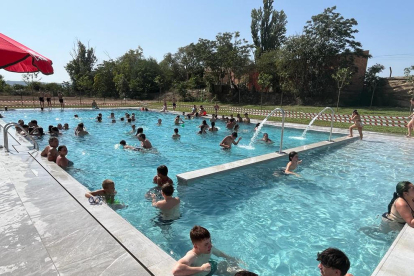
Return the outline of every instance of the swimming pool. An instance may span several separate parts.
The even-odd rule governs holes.
[[[195,134],[201,120],[192,120],[179,129],[182,135],[181,141],[169,142],[174,127],[172,114],[146,113],[130,110],[138,115],[137,127],[143,125],[145,132],[159,153],[154,155],[115,149],[115,145],[123,138],[131,145],[137,140],[128,134],[130,126],[122,122],[96,124],[94,119],[98,112],[67,110],[63,112],[41,112],[19,111],[14,113],[15,121],[25,116],[25,120],[36,119],[44,126],[50,123],[69,122],[71,128],[70,135],[62,134],[61,143],[69,146],[69,157],[76,165],[67,171],[90,189],[97,189],[104,178],[112,178],[116,183],[120,200],[128,204],[129,208],[117,211],[131,223],[167,252],[178,259],[191,247],[188,233],[193,225],[199,224],[209,229],[215,245],[227,253],[239,258],[253,271],[261,275],[319,275],[315,254],[329,246],[337,246],[347,253],[352,263],[351,272],[357,275],[370,275],[394,239],[393,235],[376,235],[374,240],[359,229],[379,223],[378,215],[384,212],[397,182],[404,179],[410,180],[406,165],[413,161],[409,153],[414,146],[396,141],[383,142],[387,138],[368,137],[366,141],[352,143],[342,148],[321,149],[300,155],[304,161],[299,172],[304,178],[272,176],[274,169],[286,165],[286,160],[277,161],[198,180],[193,183],[177,186],[178,194],[182,200],[182,217],[172,223],[163,223],[159,218],[158,213],[143,196],[154,185],[150,182],[159,164],[166,164],[170,169],[170,176],[187,171],[278,150],[278,145],[269,146],[257,143],[254,152],[235,146],[231,152],[217,150],[218,144],[224,136],[223,124],[217,123],[221,129],[218,135],[199,136]],[[90,137],[73,137],[73,126],[80,121],[84,122],[91,133]],[[246,145],[253,133],[246,126],[242,126],[242,136]],[[263,131],[269,133],[270,137],[276,140],[278,128],[266,127]],[[284,148],[294,147],[305,141],[286,141]],[[285,132],[286,137],[299,137],[302,131]],[[322,140],[327,140],[328,133],[313,133]],[[156,118],[164,119],[161,127],[156,126]],[[105,119],[109,116],[110,110],[101,110]],[[127,111],[116,109],[117,118]],[[75,112],[81,117],[78,121],[72,117]],[[40,144],[47,144],[47,136]]]

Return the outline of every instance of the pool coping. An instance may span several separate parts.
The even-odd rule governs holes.
[[[114,211],[107,206],[102,206],[99,209],[81,200],[79,203],[85,208],[96,216],[95,219],[104,221],[107,218],[107,228],[116,232],[120,242],[125,242],[131,250],[139,256],[140,254],[139,247],[144,243],[144,249],[153,248],[157,254],[151,255],[158,260],[160,254],[166,258],[162,261],[154,264],[147,261],[153,271],[154,275],[171,275],[170,269],[165,269],[171,267],[175,262],[175,260],[151,241]],[[412,261],[413,252],[410,248],[414,248],[414,229],[405,225],[384,256],[372,274],[372,276],[381,276],[385,275],[400,276],[411,275],[414,269],[414,265]],[[65,182],[66,191],[76,193],[79,199],[84,199],[84,194],[87,188],[55,164],[50,162],[46,162],[42,157],[31,157],[41,163],[45,171],[58,181]],[[365,131],[364,134],[369,134],[381,136],[400,136],[396,135]],[[291,128],[305,129],[306,125],[285,123]],[[312,131],[328,131],[329,127],[313,127]],[[334,132],[346,134],[348,130],[334,128]],[[341,141],[335,143],[349,141],[356,138],[341,137],[336,139],[344,139]],[[123,107],[118,108],[101,108],[104,109],[138,109],[140,108]],[[297,147],[303,151],[313,149],[308,146]],[[281,123],[275,122],[265,122],[270,125],[281,126]],[[283,156],[276,156],[271,152],[270,160]],[[327,146],[332,145],[332,142],[320,142]],[[252,119],[250,123],[262,121]],[[168,112],[174,114],[183,114],[180,112]],[[124,226],[127,229],[127,233],[123,232]],[[108,219],[108,213],[111,213],[111,219]],[[0,123],[5,122],[0,118]],[[150,110],[157,112],[159,110]],[[75,109],[83,109],[81,108],[72,108]],[[288,150],[294,150],[295,148]],[[266,160],[260,161],[265,162]]]

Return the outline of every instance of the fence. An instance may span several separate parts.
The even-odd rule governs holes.
[[[393,116],[379,116],[365,115],[361,117],[362,123],[366,125],[384,126],[391,127],[406,127],[406,125],[409,121],[409,117]],[[249,109],[237,107],[221,106],[218,111],[229,113],[236,113],[243,114],[247,113],[251,115],[267,116],[272,110],[265,110]],[[317,113],[307,113],[295,111],[285,111],[285,115],[287,118],[312,119],[319,114]],[[334,122],[352,123],[351,119],[351,115],[334,114]],[[331,121],[331,113],[324,113],[318,116],[317,120],[324,121]],[[216,113],[214,107],[210,106],[204,106],[204,110],[212,112]],[[191,105],[177,105],[182,108],[191,110],[193,106]],[[277,111],[270,117],[282,117],[281,112]]]

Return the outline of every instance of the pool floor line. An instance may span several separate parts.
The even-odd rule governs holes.
[[[247,166],[254,165],[265,162],[273,161],[280,158],[285,157],[288,152],[295,151],[301,153],[308,151],[322,148],[334,145],[334,146],[345,143],[354,141],[360,138],[357,137],[340,137],[331,140],[333,141],[324,141],[311,144],[288,149],[285,150],[281,153],[275,152],[253,157],[243,159],[219,165],[209,167],[184,173],[178,174],[176,176],[180,184],[185,184],[191,181],[205,177],[227,172],[233,170],[241,168]]]

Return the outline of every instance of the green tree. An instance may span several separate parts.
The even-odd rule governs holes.
[[[104,98],[112,97],[114,98],[118,98],[120,94],[116,93],[116,89],[114,81],[116,67],[115,63],[112,59],[108,61],[103,61],[103,63],[97,65],[94,78],[93,87],[94,91],[100,96]]]
[[[306,53],[307,87],[307,96],[315,96],[326,97],[326,93],[329,92],[332,85],[332,74],[335,74],[334,68],[339,67],[343,68],[348,67],[353,72],[357,69],[353,65],[353,60],[354,56],[365,56],[363,52],[361,43],[355,40],[354,34],[359,32],[355,27],[358,23],[354,18],[346,19],[339,13],[335,12],[336,6],[330,8],[326,8],[323,13],[314,16],[308,21],[304,28],[303,33],[307,38],[302,41],[308,44],[304,47],[308,52]]]
[[[336,110],[338,112],[339,103],[341,91],[343,88],[344,87],[349,84],[352,76],[352,71],[348,68],[339,68],[336,72],[336,73],[332,75],[332,78],[336,81],[338,90],[338,96]]]
[[[260,101],[261,103],[261,107],[262,109],[262,105],[263,91],[264,89],[267,93],[272,83],[272,76],[268,74],[264,73],[260,73],[258,79],[258,84],[260,85],[261,89],[261,97]]]
[[[66,64],[65,68],[69,75],[72,82],[73,87],[75,91],[92,91],[93,85],[94,76],[93,71],[95,65],[97,61],[95,54],[95,49],[88,45],[87,47],[80,41],[78,39],[76,44],[75,44],[71,53],[72,60]]]
[[[117,74],[114,78],[114,80],[115,86],[120,98],[125,98],[129,90],[129,86],[128,82],[126,78],[123,74]]]
[[[379,64],[375,64],[367,69],[367,72],[366,72],[364,81],[367,86],[368,86],[372,93],[371,98],[370,105],[370,109],[372,106],[373,100],[375,91],[380,81],[380,77],[376,74],[378,74],[384,70],[385,68],[383,65]]]
[[[7,85],[5,81],[3,76],[1,74],[0,77],[0,92],[3,92],[5,90],[5,86]]]
[[[286,38],[286,23],[287,25],[286,15],[283,10],[279,11],[273,9],[273,0],[263,0],[263,8],[255,9],[252,10],[251,15],[252,20],[251,23],[251,31],[253,42],[256,48],[255,56],[256,58],[260,57],[263,53],[268,51],[277,49],[281,47],[284,42]]]

